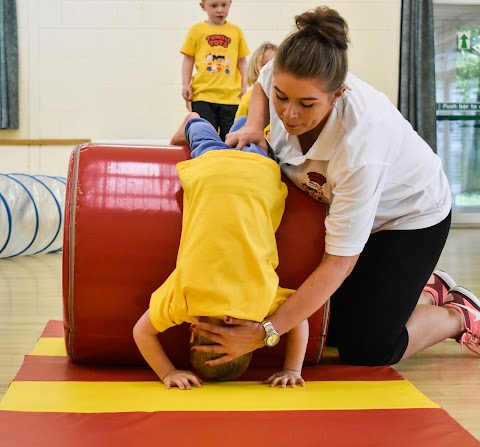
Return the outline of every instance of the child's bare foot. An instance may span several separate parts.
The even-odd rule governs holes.
[[[184,120],[181,125],[177,131],[172,137],[170,141],[170,145],[184,146],[188,146],[188,142],[186,141],[185,134],[185,126],[188,121],[193,118],[198,118],[201,116],[197,113],[195,112],[191,112],[186,115],[186,116]]]

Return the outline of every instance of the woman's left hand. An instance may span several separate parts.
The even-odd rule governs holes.
[[[224,319],[226,326],[222,326],[203,322],[197,322],[191,325],[191,330],[197,335],[203,336],[216,343],[213,345],[198,345],[191,348],[192,350],[221,354],[225,354],[218,358],[205,363],[208,366],[215,366],[225,363],[245,354],[264,346],[265,331],[263,327],[260,323],[248,320],[243,320],[225,316]]]

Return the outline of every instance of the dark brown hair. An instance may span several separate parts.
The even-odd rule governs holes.
[[[219,357],[223,354],[215,354],[190,350],[190,360],[192,365],[201,376],[206,379],[224,381],[231,380],[241,375],[248,367],[252,357],[253,353],[251,352],[223,364],[215,366],[205,366],[205,362]],[[210,340],[201,336],[196,336],[193,345],[204,345],[215,344]]]
[[[346,77],[348,69],[348,62],[347,53],[349,40],[348,35],[348,25],[338,12],[326,6],[320,6],[295,17],[296,30],[288,36],[281,44],[275,56],[274,65],[274,70],[289,73],[300,78],[315,78],[320,80],[326,93],[333,93],[340,89]]]

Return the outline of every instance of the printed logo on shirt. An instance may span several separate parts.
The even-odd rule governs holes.
[[[213,35],[206,36],[206,39],[208,43],[211,47],[220,46],[227,48],[231,42],[231,38],[228,37],[224,35],[215,34]]]
[[[230,68],[230,59],[222,55],[215,55],[211,53],[208,53],[204,61],[205,64],[207,65],[206,70],[211,73],[214,74],[222,73],[223,72],[228,75],[231,73]]]
[[[307,172],[308,181],[301,184],[302,189],[310,195],[314,199],[322,202],[329,205],[329,200],[325,195],[323,190],[323,186],[326,182],[326,178],[321,174],[317,172]]]

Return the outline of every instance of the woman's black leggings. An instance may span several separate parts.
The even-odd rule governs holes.
[[[401,359],[408,345],[409,337],[405,325],[416,306],[422,290],[436,266],[448,236],[451,220],[451,213],[443,221],[433,227],[417,230],[388,230],[375,233],[371,235],[352,272],[331,299],[331,312],[327,340],[327,346],[337,346],[341,360],[347,364],[372,366],[395,364]]]

